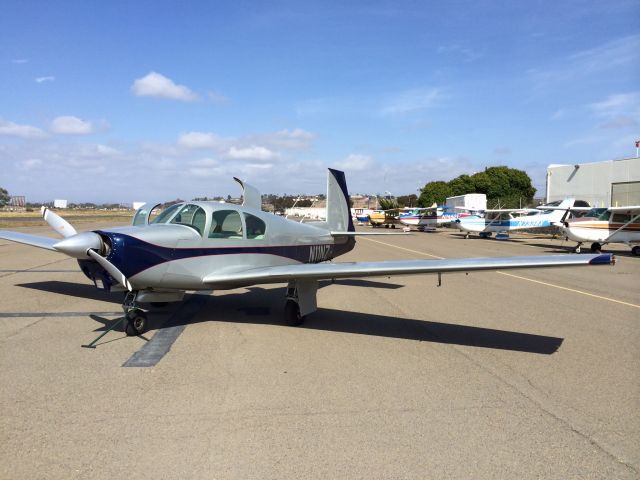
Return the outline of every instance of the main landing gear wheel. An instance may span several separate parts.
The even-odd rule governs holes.
[[[596,253],[600,253],[601,251],[601,244],[597,242],[593,242],[591,246],[591,252]]]
[[[632,254],[636,256],[640,256],[640,246],[634,246],[631,250]]]
[[[298,303],[293,300],[286,300],[284,311],[284,318],[286,326],[297,326],[301,325],[304,321],[304,317],[300,315],[300,309]]]
[[[126,313],[125,317],[126,321],[125,328],[125,332],[127,336],[137,336],[142,334],[146,331],[147,323],[147,317],[145,312],[139,309],[131,309]]]

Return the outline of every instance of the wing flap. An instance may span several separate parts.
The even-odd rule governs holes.
[[[56,251],[53,245],[59,242],[61,240],[48,237],[44,237],[18,232],[4,230],[0,230],[0,238],[3,239],[33,246],[49,250]]]
[[[230,273],[208,275],[202,280],[208,284],[235,285],[242,286],[254,284],[283,283],[291,280],[312,279],[316,280],[346,278],[456,272],[464,272],[488,270],[500,270],[522,268],[535,268],[607,264],[614,264],[613,254],[575,255],[568,255],[508,257],[431,260],[417,260],[370,262],[303,264],[256,268]]]

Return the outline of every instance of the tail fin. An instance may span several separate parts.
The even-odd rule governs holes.
[[[567,198],[561,202],[557,208],[550,215],[549,221],[552,223],[561,222],[568,216],[570,210],[573,206],[575,202],[575,198]]]
[[[327,226],[332,231],[347,231],[351,232],[355,231],[352,219],[350,207],[350,201],[344,172],[329,168],[327,179]]]

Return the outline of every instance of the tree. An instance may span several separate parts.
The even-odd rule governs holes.
[[[430,207],[434,202],[440,205],[444,204],[447,197],[452,196],[452,191],[448,182],[440,181],[428,182],[421,191],[418,201],[418,205],[422,207]]]
[[[397,201],[399,206],[402,207],[413,207],[417,205],[417,201],[418,197],[414,194],[409,194],[411,195],[406,195],[397,197]]]
[[[470,193],[476,193],[475,186],[473,179],[469,175],[463,174],[448,182],[451,189],[451,195],[454,196],[464,195]]]
[[[1,187],[0,188],[0,207],[3,207],[9,203],[10,197],[7,190]]]
[[[488,167],[482,172],[475,174],[471,177],[478,193],[485,193],[489,201],[499,201],[501,208],[517,208],[532,203],[536,190],[533,186],[530,178],[526,172],[504,166]]]
[[[393,199],[389,199],[380,197],[378,200],[381,209],[384,210],[394,209],[398,208],[398,203],[397,201]]]

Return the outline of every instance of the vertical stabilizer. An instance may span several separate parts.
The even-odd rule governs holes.
[[[342,232],[347,231],[351,232],[355,230],[351,216],[350,201],[344,172],[329,168],[327,179],[327,226],[331,231]]]
[[[260,210],[262,205],[261,194],[259,190],[236,177],[233,179],[238,182],[241,186],[243,190],[243,206],[245,206],[259,210]]]

